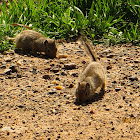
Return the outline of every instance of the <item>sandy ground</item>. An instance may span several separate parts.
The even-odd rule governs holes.
[[[106,92],[103,98],[94,102],[82,105],[75,105],[75,92],[78,76],[85,66],[87,64],[91,61],[91,58],[86,54],[81,45],[77,42],[58,44],[58,54],[64,54],[66,58],[45,59],[42,56],[36,57],[29,54],[25,55],[18,54],[13,51],[4,54],[0,54],[0,140],[56,140],[88,140],[92,139],[97,140],[136,140],[140,139],[140,89],[139,85],[140,77],[140,47],[129,44],[110,46],[97,45],[95,49],[100,62],[105,67],[107,80]]]

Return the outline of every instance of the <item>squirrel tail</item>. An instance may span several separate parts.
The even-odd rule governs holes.
[[[80,40],[86,51],[90,56],[91,54],[91,56],[93,60],[93,61],[97,61],[97,59],[93,46],[92,42],[85,36],[81,35],[80,38]]]

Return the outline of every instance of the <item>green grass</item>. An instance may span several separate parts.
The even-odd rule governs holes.
[[[67,39],[70,38],[74,38],[80,34],[84,34],[91,37],[94,42],[108,42],[112,44],[123,43],[130,42],[138,46],[140,42],[140,1],[138,0],[117,0],[119,1],[113,0],[54,0],[24,0],[26,1],[18,0],[12,0],[11,2],[9,1],[8,6],[4,1],[0,7],[1,10],[0,15],[0,51],[8,50],[9,48],[13,47],[13,43],[5,40],[5,36],[13,37],[21,31],[25,29],[25,27],[16,26],[10,25],[13,23],[17,23],[29,26],[34,30],[40,32],[46,36],[57,38],[63,38]]]

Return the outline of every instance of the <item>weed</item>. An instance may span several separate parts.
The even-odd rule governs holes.
[[[140,20],[140,0],[131,1],[133,0],[123,0],[125,1],[117,0],[119,1],[113,0],[54,0],[46,0],[42,1],[36,0],[24,0],[26,1],[18,0],[9,0],[7,4],[5,1],[0,2],[0,50],[6,50],[12,46],[3,38],[7,35],[13,37],[18,33],[26,28],[24,27],[13,26],[10,24],[15,23],[22,24],[27,26],[31,26],[31,29],[35,30],[51,38],[64,38],[66,39],[75,37],[82,33],[92,37],[93,40],[97,42],[98,38],[104,42],[108,41],[113,44],[125,42],[131,42],[138,45],[140,38],[140,28],[139,24]]]

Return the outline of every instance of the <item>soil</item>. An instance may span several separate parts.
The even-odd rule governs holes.
[[[4,52],[4,54],[0,54],[0,140],[52,140],[59,140],[57,139],[66,140],[88,140],[92,139],[97,140],[116,140],[120,139],[127,140],[131,139],[136,140],[140,139],[140,89],[139,85],[140,77],[140,47],[130,44],[126,44],[111,46],[97,45],[95,48],[99,61],[104,67],[106,71],[106,76],[107,82],[105,95],[101,98],[89,103],[78,105],[75,102],[75,93],[78,77],[80,73],[87,64],[91,62],[91,58],[88,56],[79,42],[73,42],[69,43],[58,44],[58,58],[52,59],[47,59],[41,54],[34,56],[30,54],[20,54],[16,53],[12,50],[9,52]]]

